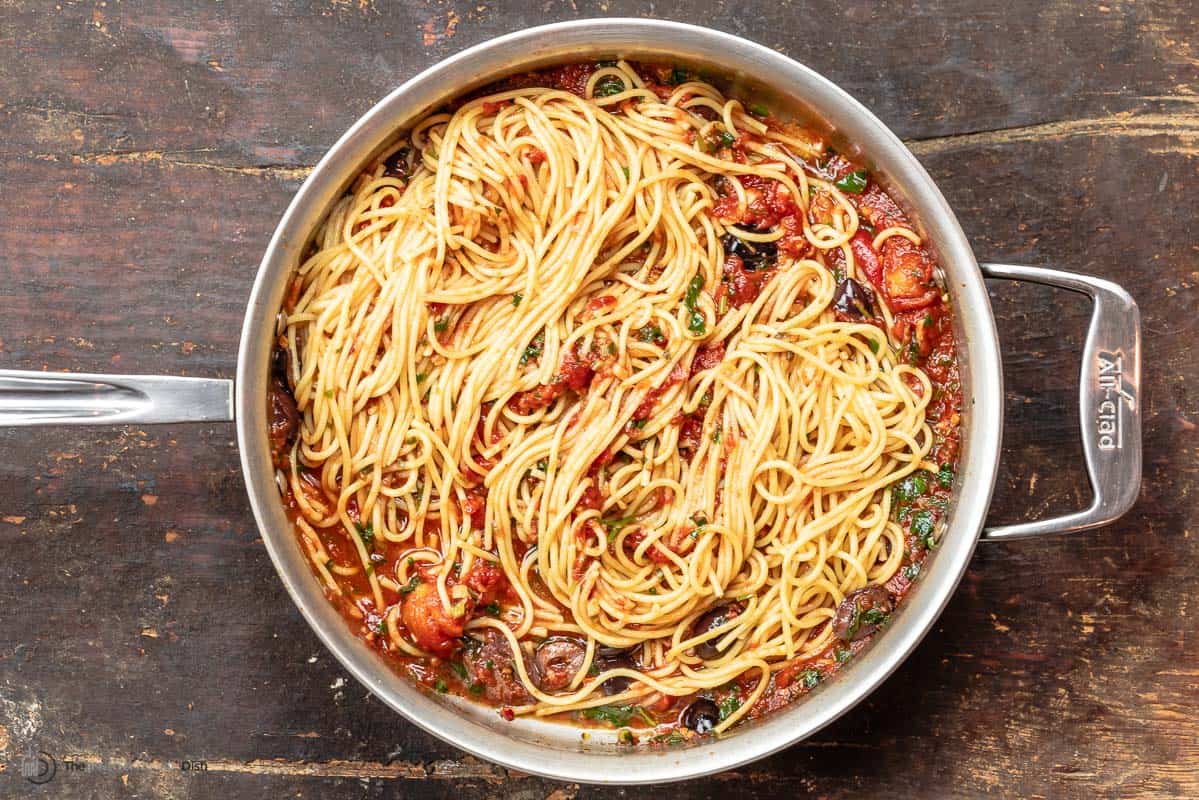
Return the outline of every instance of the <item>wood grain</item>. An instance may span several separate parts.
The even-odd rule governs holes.
[[[692,797],[1199,797],[1198,513],[1199,419],[1196,285],[1199,281],[1199,14],[1186,2],[833,3],[702,2],[679,18],[757,39],[817,68],[861,99],[907,140],[954,206],[981,259],[1050,265],[1107,276],[1132,290],[1145,316],[1145,478],[1138,506],[1116,525],[1078,536],[980,547],[961,588],[933,632],[899,671],[863,705],[812,739],[753,766],[655,793]],[[626,2],[555,4],[342,0],[306,3],[38,3],[14,0],[0,9],[0,367],[232,376],[244,300],[269,234],[306,171],[349,124],[388,90],[439,58],[503,32],[550,20],[655,13],[655,7]],[[200,425],[148,429],[0,430],[0,796],[111,797],[625,797],[629,791],[555,784],[478,762],[418,731],[366,694],[326,654],[287,599],[260,544],[244,495],[231,427]],[[1076,429],[1078,358],[1089,312],[1083,300],[1039,286],[993,285],[1006,369],[1007,425],[992,520],[1025,519],[1084,505],[1089,495]],[[38,789],[20,778],[21,756],[31,745],[82,766]],[[180,769],[199,758],[207,771]]]

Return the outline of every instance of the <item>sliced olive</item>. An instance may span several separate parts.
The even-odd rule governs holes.
[[[736,605],[720,605],[708,611],[696,620],[692,627],[691,637],[699,636],[721,627],[740,614],[741,608]],[[723,636],[718,636],[695,646],[695,652],[701,658],[707,660],[714,660],[727,653],[728,647],[721,648],[717,644]]]
[[[597,659],[596,667],[600,673],[616,669],[638,670],[638,664],[626,654],[610,657]],[[600,687],[602,692],[609,696],[624,692],[634,683],[634,679],[627,676],[615,676],[606,680]]]
[[[620,656],[630,655],[640,649],[641,645],[635,645],[628,647],[616,647],[603,644],[597,644],[596,649],[596,655],[600,658],[614,658]]]
[[[684,727],[701,734],[707,733],[713,730],[720,721],[720,711],[717,705],[711,700],[704,698],[698,698],[685,708],[680,717],[680,722]]]
[[[565,637],[553,637],[539,644],[534,652],[532,676],[535,683],[544,691],[553,691],[565,687],[580,670],[586,656],[586,646],[576,639]]]
[[[741,258],[746,270],[753,271],[772,268],[777,260],[777,245],[773,242],[750,242],[730,234],[726,234],[722,239],[722,243],[726,256],[736,255]]]
[[[403,179],[407,178],[409,172],[408,159],[410,152],[410,148],[402,147],[390,155],[384,162],[384,176]]]
[[[833,302],[833,307],[839,318],[848,321],[868,320],[875,316],[874,310],[875,306],[873,292],[867,287],[852,278],[847,278],[839,283],[836,289]]]
[[[872,634],[885,622],[893,607],[890,595],[884,586],[871,584],[849,593],[837,608],[832,624],[835,635],[843,641],[853,641]]]

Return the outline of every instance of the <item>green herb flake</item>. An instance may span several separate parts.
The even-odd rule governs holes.
[[[806,668],[799,676],[800,680],[805,687],[810,690],[816,687],[820,682],[822,678],[821,674],[816,668]]]
[[[867,183],[867,172],[864,170],[855,170],[836,181],[834,185],[843,192],[858,194],[862,193],[866,187]]]
[[[607,537],[609,542],[614,541],[617,534],[624,528],[636,520],[636,516],[628,516],[628,517],[609,519],[601,519],[600,522],[605,528],[607,532]]]
[[[724,721],[734,714],[741,706],[741,700],[736,694],[728,694],[719,704],[719,717],[720,721]]]
[[[756,103],[750,105],[748,109],[750,113],[760,117],[766,117],[770,116],[770,111],[768,107],[763,104]]]
[[[448,692],[448,686],[444,680],[439,678],[434,681],[434,689],[439,693],[444,694]]]
[[[941,467],[937,474],[937,480],[939,485],[944,488],[950,488],[952,485],[954,477],[953,467],[947,464],[941,466]]]
[[[913,563],[903,568],[902,573],[905,578],[909,581],[912,581],[916,579],[920,573],[921,569],[921,565],[918,563]]]
[[[460,679],[465,681],[467,678],[467,671],[465,665],[461,662],[454,661],[449,664],[451,669]]]
[[[495,617],[501,613],[502,609],[500,605],[496,602],[492,602],[485,606],[483,610],[487,615]]]
[[[443,332],[448,329],[450,322],[449,317],[441,317],[434,324],[434,330],[438,332]]]
[[[399,589],[400,593],[405,595],[410,594],[422,583],[421,575],[413,575],[407,583]]]
[[[514,307],[518,307],[523,299],[523,293],[514,293],[512,296],[512,303]]]
[[[615,728],[622,728],[627,727],[637,713],[640,707],[633,705],[608,705],[583,709],[584,718],[594,721],[604,722]]]
[[[698,336],[702,336],[706,331],[706,323],[703,315],[697,308],[698,298],[704,286],[704,277],[697,273],[688,284],[684,300],[684,304],[688,312],[688,330]]]
[[[888,618],[888,614],[880,609],[876,608],[871,608],[861,614],[861,621],[869,625],[880,625],[885,624]]]
[[[416,379],[417,383],[421,383],[425,381],[428,377],[426,373],[421,372],[416,374]]]
[[[380,620],[374,629],[374,633],[381,635],[386,635],[387,631],[386,622],[385,618]]]
[[[621,166],[621,169],[625,179],[628,180],[630,179],[630,171],[628,167]]]
[[[545,341],[544,331],[537,333],[537,335],[521,355],[519,363],[523,366],[529,363],[530,361],[539,359],[543,353],[544,349],[544,339]]]
[[[364,546],[368,552],[373,551],[375,546],[375,533],[373,529],[373,525],[368,523],[367,525],[356,524],[355,529]]]
[[[666,339],[659,326],[655,324],[651,324],[642,327],[637,330],[637,336],[641,341],[660,345],[666,345]]]
[[[911,514],[910,528],[912,535],[927,549],[933,549],[935,542],[934,538],[935,522],[931,512],[921,509]]]
[[[688,81],[689,79],[689,73],[685,69],[678,66],[674,66],[671,71],[669,79],[670,85],[677,86]]]
[[[728,131],[723,131],[717,136],[717,140],[722,147],[732,147],[735,143],[736,139],[734,135]]]
[[[837,664],[844,664],[852,658],[853,654],[852,650],[845,648],[839,648],[834,652],[834,657]]]
[[[618,94],[626,90],[624,82],[619,78],[615,76],[608,75],[600,79],[596,84],[593,90],[593,97],[606,97]]]

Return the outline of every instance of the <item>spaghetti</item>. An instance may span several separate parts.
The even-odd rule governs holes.
[[[565,714],[666,735],[721,730],[811,688],[884,624],[933,543],[956,457],[959,399],[948,308],[919,235],[867,172],[828,151],[823,137],[748,107],[680,70],[616,62],[563,67],[518,78],[424,120],[356,180],[316,233],[312,252],[300,265],[282,318],[273,407],[278,472],[302,542],[328,592],[372,641],[427,684],[502,704],[506,716]]]

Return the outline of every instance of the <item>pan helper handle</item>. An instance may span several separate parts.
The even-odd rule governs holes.
[[[1028,281],[1084,293],[1093,300],[1094,308],[1084,348],[1080,381],[1080,415],[1084,456],[1094,495],[1088,509],[1052,518],[985,529],[983,540],[1005,540],[1090,529],[1110,523],[1130,509],[1139,493],[1142,470],[1140,386],[1140,314],[1134,299],[1121,287],[1104,279],[1038,267],[990,264],[980,265],[986,277]]]

